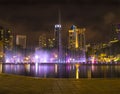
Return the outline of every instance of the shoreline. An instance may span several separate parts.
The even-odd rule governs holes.
[[[37,64],[41,65],[39,64],[48,64],[49,65],[54,64],[52,65],[57,64],[62,64],[67,65],[71,64],[72,65],[76,64],[83,65],[120,65],[120,62],[116,63],[93,63],[95,64],[89,63],[0,63],[1,64],[13,64],[14,65],[19,64],[17,65],[21,64],[19,65],[29,64],[33,65]]]

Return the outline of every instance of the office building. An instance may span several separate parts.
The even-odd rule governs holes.
[[[71,49],[77,49],[81,50],[85,49],[85,28],[77,28],[74,24],[69,31],[68,42],[68,48]]]
[[[42,48],[46,48],[47,46],[47,39],[45,34],[43,34],[39,36],[39,47]]]
[[[49,34],[47,38],[47,44],[48,48],[55,48],[55,39],[53,35]]]
[[[69,33],[68,36],[68,44],[69,54],[70,56],[73,60],[74,62],[74,60],[78,62],[86,62],[86,57],[85,52],[86,48],[85,39],[85,28],[77,28],[77,26],[73,25],[72,25],[71,29],[67,32]]]
[[[6,28],[4,28],[0,26],[0,62],[4,62],[5,61],[5,57],[7,53],[8,50],[12,50],[13,44],[12,37],[11,30],[10,30]]]
[[[22,47],[22,48],[26,48],[26,39],[27,41],[26,35],[16,35],[16,45],[18,45]]]
[[[13,40],[11,32],[11,30],[1,27],[0,28],[0,39],[1,45],[3,45],[4,50],[7,49],[11,49],[13,46]]]
[[[55,46],[55,40],[53,36],[54,35],[48,34],[49,35],[43,34],[39,36],[39,47],[42,48],[49,48],[47,49],[52,48],[56,47]]]

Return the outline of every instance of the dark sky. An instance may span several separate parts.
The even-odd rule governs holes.
[[[87,42],[101,42],[110,40],[110,36],[113,34],[112,27],[113,29],[112,25],[120,22],[120,0],[72,0],[0,0],[0,25],[3,26],[11,28],[15,34],[27,34],[29,42],[28,40],[29,45],[34,43],[34,45],[38,43],[38,36],[42,33],[53,33],[54,29],[54,25],[58,23],[58,9],[62,10],[61,11],[61,20],[62,26],[63,38],[65,41],[65,36],[67,36],[67,32],[73,24],[79,27],[85,27],[86,29],[86,36]]]

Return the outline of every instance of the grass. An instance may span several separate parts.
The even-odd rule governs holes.
[[[76,79],[63,79],[57,78],[59,79],[53,78],[48,78],[50,79],[42,78],[34,78],[22,76],[10,75],[4,74],[0,74],[0,94],[120,94],[120,79]]]

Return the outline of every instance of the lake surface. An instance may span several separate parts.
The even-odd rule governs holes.
[[[120,78],[120,65],[88,65],[72,64],[41,64],[35,63],[37,64],[0,64],[0,73],[5,73],[10,74],[21,75],[34,77],[47,78],[77,78],[75,79],[84,78]]]

